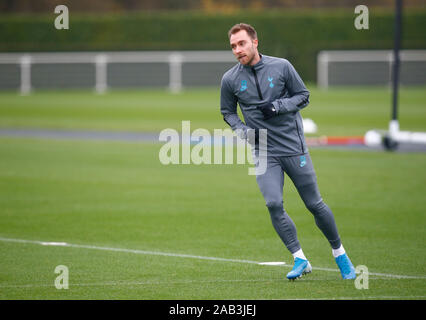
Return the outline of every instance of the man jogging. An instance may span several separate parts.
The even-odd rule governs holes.
[[[257,139],[260,128],[267,130],[267,165],[265,173],[256,175],[257,183],[264,198],[274,227],[279,236],[294,258],[294,268],[286,275],[291,281],[313,270],[302,250],[298,239],[295,225],[283,207],[284,172],[290,177],[309,211],[313,214],[316,224],[330,243],[333,255],[344,279],[355,279],[355,270],[342,245],[332,211],[324,202],[319,192],[316,176],[304,137],[302,119],[299,111],[309,104],[309,92],[293,66],[285,59],[263,55],[258,52],[258,40],[256,30],[248,24],[240,23],[232,27],[228,33],[231,49],[239,63],[225,73],[221,83],[221,112],[225,121],[241,138],[247,139],[258,152],[259,141],[250,138],[254,132]],[[244,120],[240,119],[237,113],[237,103],[239,104]]]

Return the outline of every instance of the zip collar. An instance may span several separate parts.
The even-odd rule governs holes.
[[[259,62],[258,62],[254,65],[253,66],[247,65],[243,65],[242,64],[243,68],[249,69],[260,70],[262,67],[263,69],[264,63],[264,59],[263,55],[259,53],[260,58]]]

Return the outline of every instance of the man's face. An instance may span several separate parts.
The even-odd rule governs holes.
[[[254,61],[258,57],[258,53],[257,49],[258,45],[258,40],[250,38],[250,37],[245,30],[241,30],[236,33],[231,35],[230,39],[230,43],[232,51],[235,56],[240,63],[244,65],[252,65]]]

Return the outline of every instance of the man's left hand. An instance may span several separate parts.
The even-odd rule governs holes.
[[[266,120],[275,116],[278,115],[278,111],[275,107],[271,102],[270,102],[257,106],[257,109],[261,111],[262,112],[264,116],[264,120]]]

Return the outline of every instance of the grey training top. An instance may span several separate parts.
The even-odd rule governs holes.
[[[285,59],[261,55],[261,59],[255,66],[247,66],[239,63],[225,73],[221,82],[221,112],[225,120],[233,130],[250,128],[257,129],[267,129],[267,141],[268,155],[275,156],[290,156],[303,154],[308,151],[304,137],[302,119],[299,111],[309,104],[309,93],[302,80],[290,62]],[[264,120],[262,112],[255,107],[266,102],[272,102],[279,112],[277,116]],[[241,109],[245,123],[242,122],[237,113],[237,102]]]

